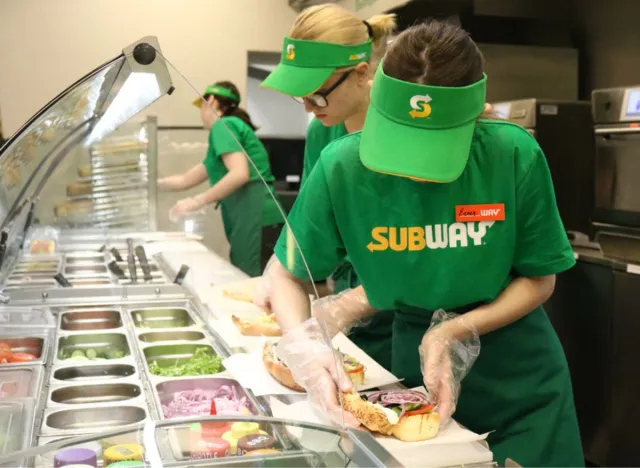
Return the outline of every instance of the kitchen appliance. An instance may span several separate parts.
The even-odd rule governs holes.
[[[593,205],[594,151],[593,132],[590,103],[580,101],[563,101],[532,99],[526,99],[491,104],[495,112],[498,116],[523,126],[536,138],[547,159],[554,185],[558,208],[566,230],[588,233],[591,225],[590,220]]]
[[[592,91],[592,105],[595,128],[596,151],[595,156],[595,199],[593,220],[596,239],[607,256],[631,262],[640,262],[640,189],[637,185],[637,179],[640,172],[640,85],[635,87],[603,89]]]

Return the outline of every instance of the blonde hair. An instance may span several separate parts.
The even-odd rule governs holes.
[[[386,14],[376,15],[368,19],[367,23],[371,26],[373,37],[370,38],[368,29],[362,20],[344,8],[335,4],[330,3],[307,8],[298,16],[291,29],[288,36],[294,39],[315,41],[346,45],[352,45],[364,43],[371,39],[373,40],[373,50],[370,62],[375,65],[383,56],[386,50],[387,40],[394,32],[396,28],[396,14]]]

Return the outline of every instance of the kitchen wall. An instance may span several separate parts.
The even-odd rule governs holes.
[[[257,134],[261,137],[305,138],[310,114],[306,113],[302,104],[296,102],[290,97],[269,89],[260,88],[261,79],[247,77],[247,109],[258,129]]]
[[[640,3],[636,0],[574,0],[573,17],[584,38],[584,65],[583,69],[585,93],[589,93],[592,89],[633,85],[640,85],[640,28],[637,23],[640,16]]]
[[[284,0],[58,0],[53,1],[33,0],[0,1],[0,104],[5,135],[10,135],[43,105],[84,74],[120,53],[122,48],[146,35],[158,36],[163,53],[193,84],[200,93],[209,82],[226,79],[236,82],[243,95],[246,90],[247,50],[280,51],[282,38],[297,15]],[[172,70],[176,90],[174,94],[161,100],[146,112],[158,116],[159,125],[199,125],[199,114],[189,105],[195,92]]]

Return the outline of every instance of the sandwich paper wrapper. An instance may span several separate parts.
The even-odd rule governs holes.
[[[243,386],[250,389],[256,396],[275,395],[306,395],[287,388],[277,382],[269,373],[264,365],[262,356],[264,344],[270,338],[260,337],[260,343],[249,353],[243,353],[235,354],[224,360],[223,364],[228,372]],[[377,363],[343,334],[339,333],[333,340],[333,345],[341,351],[359,360],[365,367],[365,380],[359,391],[385,386],[401,381]]]
[[[447,466],[465,464],[489,462],[493,460],[493,454],[484,446],[473,443],[485,440],[488,434],[477,434],[462,427],[451,419],[445,427],[441,427],[437,436],[431,440],[416,442],[404,442],[391,436],[386,436],[379,434],[373,434],[377,441],[400,462],[406,466]],[[289,405],[273,397],[270,400],[273,416],[281,419],[328,425],[334,425],[325,416],[321,414],[306,400],[297,402]],[[310,450],[320,450],[330,443],[328,434],[323,436],[322,440],[315,441],[293,434],[299,437],[301,445]],[[425,392],[424,388],[420,387],[413,390]]]

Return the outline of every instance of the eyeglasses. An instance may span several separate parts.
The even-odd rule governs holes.
[[[293,97],[294,100],[302,104],[306,101],[316,107],[323,108],[328,106],[328,96],[344,82],[349,76],[353,70],[349,70],[343,74],[339,80],[332,86],[328,89],[323,91],[317,91],[316,93],[303,97]]]

